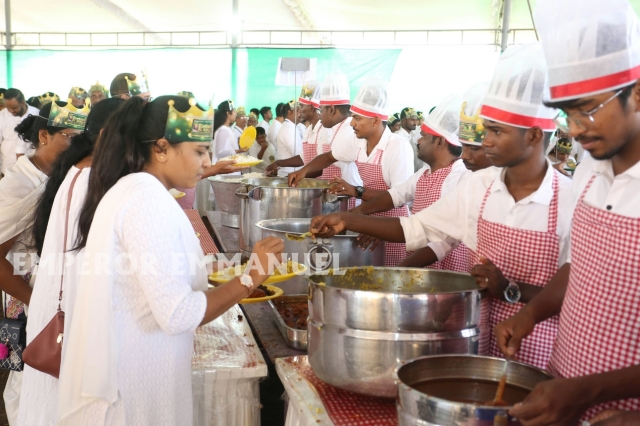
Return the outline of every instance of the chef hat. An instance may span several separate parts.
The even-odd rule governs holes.
[[[316,108],[320,108],[320,97],[321,87],[318,81],[313,80],[304,84],[301,90],[300,96],[298,100],[300,104],[306,105],[310,105]]]
[[[489,87],[488,83],[477,83],[470,87],[464,94],[462,98],[462,103],[459,115],[459,141],[463,144],[481,146],[486,133],[480,113],[483,101]]]
[[[386,121],[389,115],[388,108],[388,83],[382,80],[371,78],[365,81],[361,87],[351,107],[351,112],[355,114],[370,118],[379,118]]]
[[[558,115],[557,110],[544,106],[543,100],[548,97],[547,72],[545,60],[540,43],[532,43],[521,46],[511,46],[502,55],[497,65],[488,91],[481,109],[482,118],[503,123],[512,126],[524,128],[540,127],[543,131],[552,131],[557,129],[553,119]]]
[[[461,146],[458,137],[459,119],[462,100],[457,96],[451,95],[442,102],[425,118],[424,122],[421,126],[421,130],[426,133],[444,137],[447,142],[455,146]]]
[[[337,73],[335,74],[331,74],[327,76],[322,84],[320,99],[319,105],[350,105],[350,89],[349,82],[346,75]]]
[[[627,0],[592,0],[581,2],[573,0],[538,0],[534,17],[547,60],[551,97],[552,101],[563,101],[615,90],[630,84],[640,78],[640,27],[637,16]]]

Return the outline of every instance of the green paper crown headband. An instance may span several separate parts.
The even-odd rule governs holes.
[[[190,109],[183,114],[175,109],[173,100],[168,100],[169,111],[164,135],[165,139],[175,143],[180,142],[210,142],[213,138],[213,110],[210,103],[208,111],[199,110],[195,97],[189,99]]]
[[[145,71],[141,71],[134,80],[130,80],[127,75],[125,76],[130,96],[137,96],[146,93],[150,92],[149,87],[147,75]]]
[[[107,98],[109,95],[109,90],[103,85],[96,81],[96,83],[91,86],[89,90],[89,94],[99,91],[104,93]]]
[[[78,87],[73,87],[70,91],[68,96],[69,98],[73,97],[80,100],[85,100],[88,96],[88,92],[83,89],[84,88]]]
[[[89,106],[85,103],[84,107],[81,109],[74,107],[69,98],[66,106],[61,106],[56,103],[58,102],[52,102],[50,114],[49,114],[47,126],[59,127],[75,129],[83,131],[85,128],[87,117],[90,111]]]

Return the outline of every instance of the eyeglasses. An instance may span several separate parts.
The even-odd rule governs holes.
[[[568,134],[570,127],[570,123],[573,122],[578,127],[583,130],[586,130],[594,125],[594,120],[593,115],[600,110],[607,104],[620,95],[625,89],[621,89],[605,101],[589,111],[577,111],[567,115],[565,112],[561,112],[554,120],[555,123],[560,130]]]

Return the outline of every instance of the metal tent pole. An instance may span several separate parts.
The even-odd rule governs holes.
[[[512,0],[504,0],[503,11],[502,31],[501,38],[501,52],[505,51],[508,45],[509,28],[512,5]]]

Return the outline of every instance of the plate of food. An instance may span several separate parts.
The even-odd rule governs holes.
[[[263,162],[264,161],[257,158],[246,154],[236,154],[234,155],[225,157],[219,160],[222,161],[236,161],[236,163],[232,165],[235,167],[247,167],[254,166]]]
[[[263,285],[265,284],[259,286],[247,297],[243,299],[238,303],[243,304],[247,304],[258,303],[270,300],[282,296],[284,292],[281,288],[269,285]]]
[[[305,273],[307,269],[305,265],[293,262],[289,259],[286,264],[286,271],[282,268],[277,268],[274,273],[268,279],[264,281],[263,285],[269,285],[285,281],[294,277],[297,275],[301,275]],[[224,283],[229,281],[235,277],[243,274],[246,268],[246,264],[235,267],[231,267],[211,274],[208,278],[210,282],[219,283]]]
[[[185,193],[177,190],[173,188],[169,190],[169,191],[174,198],[177,199],[184,197],[187,194]]]

